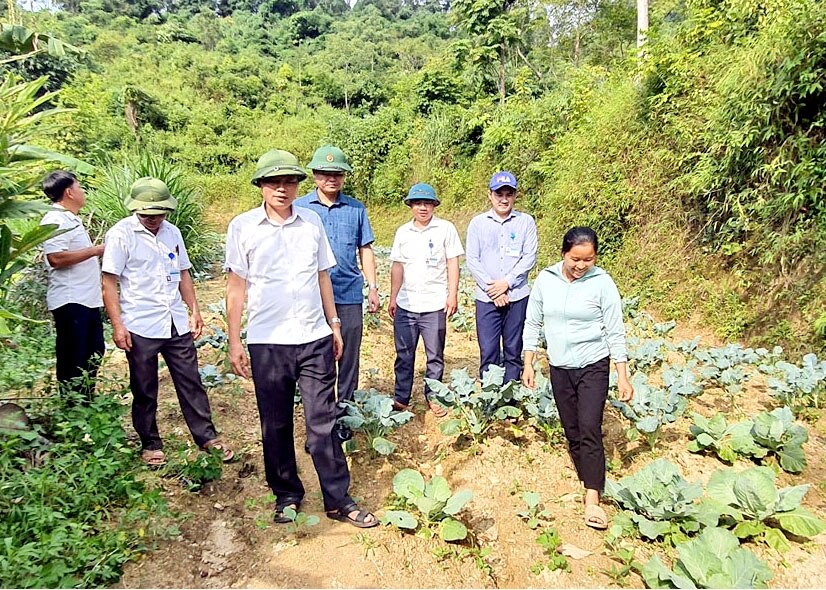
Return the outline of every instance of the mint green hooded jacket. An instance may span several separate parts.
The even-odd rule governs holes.
[[[544,327],[550,366],[567,369],[575,369],[587,366],[609,355],[616,362],[627,362],[627,357],[621,300],[617,287],[609,275],[601,268],[594,266],[581,278],[571,282],[564,279],[561,260],[556,265],[543,269],[535,280],[529,298],[523,334],[524,350],[535,351],[539,340],[540,330]]]

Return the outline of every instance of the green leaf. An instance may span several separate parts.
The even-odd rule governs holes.
[[[441,476],[434,476],[425,486],[424,495],[439,502],[447,502],[451,495],[450,487],[446,479]]]
[[[375,437],[372,442],[372,447],[375,451],[381,455],[386,456],[392,454],[396,448],[396,445],[390,441],[384,438],[380,437]]]
[[[774,481],[775,479],[774,473],[770,468],[762,467],[756,467],[744,471],[736,476],[733,486],[733,492],[739,506],[743,507],[750,514],[760,520],[773,512],[778,496]]]
[[[779,513],[774,516],[782,529],[794,535],[806,538],[810,538],[815,536],[826,530],[826,524],[810,512],[804,508],[801,507],[789,512]]]
[[[451,419],[443,421],[439,424],[439,428],[442,433],[447,436],[451,436],[455,435],[459,433],[461,429],[461,420],[457,419]]]
[[[738,523],[736,527],[733,529],[733,533],[740,539],[744,539],[757,536],[764,532],[767,528],[762,522],[749,520]]]
[[[401,511],[387,510],[380,519],[381,524],[396,526],[397,528],[413,530],[418,526],[418,521],[412,514],[406,511]]]
[[[810,488],[810,484],[804,484],[802,485],[787,487],[778,491],[777,512],[787,512],[799,507],[803,499]]]
[[[59,163],[83,175],[91,175],[95,173],[96,169],[93,165],[73,157],[35,146],[27,145],[16,145],[9,149],[12,161],[29,160],[38,160]]]
[[[442,511],[449,515],[454,515],[461,511],[464,506],[473,498],[473,493],[469,490],[460,490],[449,498],[449,499]]]
[[[784,534],[780,530],[766,527],[764,531],[763,539],[768,546],[783,554],[792,548]]]
[[[787,472],[792,473],[801,473],[805,468],[807,463],[804,451],[801,446],[792,446],[784,445],[777,453],[781,467]]]
[[[464,540],[467,536],[468,532],[464,524],[459,521],[452,518],[447,518],[441,522],[439,528],[439,535],[444,541],[449,542]]]
[[[424,493],[425,484],[424,479],[418,471],[411,469],[403,469],[396,474],[393,479],[393,492],[399,496],[412,500]]]

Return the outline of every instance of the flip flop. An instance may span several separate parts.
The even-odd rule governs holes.
[[[157,449],[155,450],[143,450],[141,453],[141,459],[146,466],[152,468],[156,468],[166,464],[166,460],[165,455],[161,449]]]
[[[208,451],[212,449],[216,449],[222,452],[222,459],[224,463],[228,463],[232,461],[235,457],[234,451],[233,451],[219,439],[214,439],[207,442],[203,445],[202,449]]]
[[[429,401],[428,403],[430,409],[437,418],[443,417],[447,415],[447,409],[443,406],[434,401]]]
[[[608,519],[604,510],[597,504],[585,505],[585,524],[590,527],[595,529],[602,530],[607,529],[608,525]]]
[[[362,510],[356,503],[352,502],[347,505],[336,510],[326,512],[327,517],[334,520],[347,523],[359,528],[371,528],[377,526],[379,523],[378,519],[368,511]],[[366,522],[367,516],[373,516],[373,522]],[[352,518],[348,515],[353,511],[357,511],[356,516]]]

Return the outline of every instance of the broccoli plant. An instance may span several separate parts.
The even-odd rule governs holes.
[[[700,394],[704,391],[702,385],[698,380],[694,370],[696,366],[696,361],[691,361],[681,366],[664,366],[662,373],[662,378],[664,386],[670,391],[686,397],[692,397]]]
[[[439,427],[443,434],[450,435],[465,433],[478,442],[495,422],[509,418],[519,418],[522,414],[521,409],[514,405],[515,396],[519,390],[516,382],[510,382],[503,385],[505,371],[503,367],[492,365],[483,374],[481,383],[470,377],[466,368],[452,370],[451,375],[451,384],[447,385],[437,380],[425,379],[431,390],[431,397],[449,409],[453,417],[440,423]]]
[[[388,434],[414,417],[413,413],[408,411],[393,411],[393,399],[379,393],[373,388],[368,391],[358,390],[354,392],[353,400],[340,402],[340,406],[346,409],[347,415],[340,418],[339,422],[355,431],[364,432],[370,449],[381,455],[391,455],[397,446],[387,439]]]
[[[468,533],[466,526],[455,517],[473,497],[471,490],[461,490],[453,494],[446,479],[437,475],[427,482],[418,471],[411,469],[403,469],[397,473],[393,479],[393,490],[401,509],[387,510],[380,519],[382,524],[395,526],[400,529],[413,530],[419,529],[427,537],[437,533],[443,540],[448,542],[465,540]]]
[[[535,374],[535,386],[533,390],[518,384],[514,397],[522,407],[529,420],[530,424],[544,435],[549,443],[556,441],[559,437],[561,432],[561,426],[558,409],[554,399],[550,381],[537,370]]]
[[[742,539],[750,538],[764,543],[781,552],[791,548],[786,535],[807,539],[815,536],[826,530],[826,524],[800,505],[809,488],[808,484],[778,489],[775,484],[775,472],[769,467],[754,467],[738,473],[730,469],[714,472],[707,485],[708,502],[718,507],[721,513],[720,524],[728,528],[732,528],[735,535]]]
[[[648,588],[766,588],[773,574],[770,568],[750,551],[740,546],[738,540],[730,531],[720,528],[707,528],[696,538],[677,545],[676,550],[678,557],[675,561],[673,570],[668,569],[656,554],[642,567],[640,573]]]
[[[667,390],[655,387],[649,384],[646,376],[642,373],[635,373],[631,380],[635,393],[633,399],[629,402],[624,402],[614,399],[609,402],[633,423],[626,433],[630,441],[636,439],[640,433],[644,436],[650,448],[654,450],[663,425],[674,422],[684,411],[687,404],[686,398],[673,390]]]
[[[771,395],[790,407],[796,412],[808,407],[818,408],[823,406],[826,395],[826,360],[819,361],[816,355],[811,353],[804,356],[800,367],[784,361],[779,361],[772,365],[761,365],[760,370],[772,376],[767,379],[767,384]]]
[[[645,466],[633,475],[625,477],[618,481],[606,480],[605,495],[625,510],[642,537],[652,540],[662,537],[672,541],[684,540],[688,535],[699,531],[701,526],[716,526],[719,515],[704,504],[697,504],[696,500],[702,496],[702,485],[693,484],[684,479],[675,465],[665,459],[660,459]]]
[[[522,518],[530,529],[535,529],[552,518],[549,510],[545,508],[541,501],[540,494],[529,491],[522,494],[522,498],[526,505],[526,509],[518,512],[517,515]]]
[[[634,337],[627,337],[629,363],[633,370],[640,371],[649,371],[660,365],[666,359],[666,341],[660,338],[654,339],[642,339]]]

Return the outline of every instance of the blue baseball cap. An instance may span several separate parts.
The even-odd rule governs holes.
[[[417,183],[412,186],[404,199],[404,203],[408,204],[413,201],[419,200],[426,201],[434,201],[436,205],[440,205],[440,200],[437,198],[435,189],[430,185],[426,183]]]
[[[489,188],[494,191],[506,186],[517,189],[518,185],[515,176],[511,173],[507,171],[500,171],[493,175],[489,184]]]

